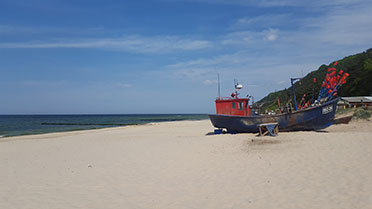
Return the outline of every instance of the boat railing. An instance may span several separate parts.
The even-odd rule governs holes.
[[[216,97],[216,100],[231,100],[236,98],[230,97]]]

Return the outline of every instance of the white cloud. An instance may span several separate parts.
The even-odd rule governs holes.
[[[257,16],[249,17],[242,17],[235,21],[231,27],[232,30],[237,30],[241,29],[246,30],[250,28],[270,28],[274,27],[285,26],[289,24],[293,25],[297,23],[297,19],[292,17],[290,14],[281,13],[279,14],[266,14]]]
[[[372,15],[371,11],[372,7],[372,3],[364,5],[360,5],[347,8],[339,8],[329,11],[325,17],[310,18],[303,23],[309,28],[314,28],[313,33],[304,37],[309,38],[312,36],[318,41],[324,44],[351,45],[359,44],[372,43]]]
[[[278,34],[279,30],[275,29],[271,29],[271,28],[268,30],[263,32],[266,34],[264,38],[265,40],[270,41],[274,41],[278,38]]]
[[[290,7],[315,7],[336,6],[340,6],[351,5],[364,2],[368,2],[368,0],[326,0],[328,1],[320,0],[300,0],[302,1],[296,0],[179,0],[177,1],[195,2],[199,2],[211,4],[219,4],[236,5],[245,6],[268,7],[285,7],[283,6]]]
[[[176,78],[199,79],[204,77],[214,71],[212,69],[202,68],[198,68],[194,67],[196,68],[178,69],[174,69],[170,71],[174,73],[173,74]]]
[[[221,41],[221,44],[226,45],[239,45],[253,43],[257,40],[259,39],[259,34],[258,32],[250,31],[236,31],[238,32],[233,32],[226,35],[225,36]]]
[[[230,33],[226,35],[222,39],[220,42],[223,45],[232,45],[236,46],[240,48],[255,47],[259,47],[257,46],[263,47],[265,43],[263,42],[269,41],[269,42],[277,40],[279,36],[279,29],[270,28],[265,30],[255,31],[252,30],[248,31],[239,31]]]
[[[204,85],[211,86],[216,84],[219,82],[216,80],[204,80],[203,83]]]
[[[296,4],[296,1],[294,0],[174,0],[177,1],[196,2],[199,2],[213,4],[220,4],[235,5],[250,6],[254,5],[263,7],[274,6],[287,6],[291,5],[292,6]]]
[[[211,42],[203,40],[197,40],[172,36],[142,37],[144,36],[125,36],[127,37],[112,39],[114,38],[88,39],[81,39],[73,41],[65,40],[42,42],[38,41],[28,42],[4,43],[0,43],[0,48],[91,48],[106,49],[119,50],[137,53],[168,53],[176,51],[183,51],[198,50],[208,48],[212,46]]]
[[[216,67],[227,66],[229,66],[241,63],[245,63],[249,61],[253,61],[252,59],[247,52],[242,51],[238,51],[238,52],[230,54],[224,54],[216,56],[209,58],[198,59],[186,61],[187,62],[180,62],[173,64],[167,66],[168,69],[182,69],[206,67],[210,69],[214,69],[215,71],[220,69]]]
[[[306,58],[312,58],[312,62],[319,64],[351,54],[363,51],[371,47],[372,39],[372,2],[356,1],[331,1],[326,5],[337,5],[329,8],[318,9],[316,16],[304,16],[291,20],[291,15],[285,16],[278,15],[283,19],[277,22],[279,26],[286,26],[277,28],[269,27],[263,30],[257,30],[257,27],[261,28],[265,21],[275,18],[276,14],[262,15],[255,17],[244,17],[237,20],[234,24],[240,23],[241,28],[235,27],[237,30],[226,35],[222,38],[221,43],[226,48],[230,47],[239,50],[250,50],[253,54],[261,53],[266,56],[275,51],[281,55],[285,54],[288,57],[292,56],[296,61]],[[283,25],[287,21],[290,27]],[[338,6],[341,4],[345,6]]]
[[[13,87],[11,88],[21,88],[28,89],[37,88],[48,89],[62,87],[68,85],[70,85],[70,82],[66,80],[55,80],[51,81],[39,80],[20,80],[16,81],[0,81],[2,85],[8,85]]]
[[[132,84],[124,83],[117,83],[116,86],[120,88],[131,88],[133,85]]]
[[[45,34],[43,35],[49,34],[47,35],[55,34],[62,35],[60,34],[71,35],[91,35],[92,33],[97,34],[101,34],[105,32],[105,28],[100,26],[96,27],[89,27],[83,28],[79,27],[67,27],[45,26],[36,26],[38,25],[32,26],[10,25],[0,25],[0,34],[4,35],[8,35],[12,36],[17,35],[33,35],[35,34],[40,35]]]

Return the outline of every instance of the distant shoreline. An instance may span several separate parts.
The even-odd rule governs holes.
[[[129,126],[153,123],[190,120],[202,120],[208,118],[206,114],[130,114],[82,115],[77,115],[0,115],[0,135],[2,138],[28,135],[35,135],[49,133],[67,132],[71,131],[92,130],[107,128]]]
[[[39,139],[50,138],[68,136],[84,134],[93,133],[97,131],[99,132],[104,131],[109,131],[110,129],[115,130],[123,128],[143,127],[155,125],[160,125],[168,123],[181,123],[181,125],[184,121],[185,123],[190,122],[198,122],[209,121],[209,119],[203,119],[199,120],[185,120],[173,121],[153,122],[141,124],[133,124],[122,126],[105,127],[93,129],[86,129],[67,131],[51,132],[32,134],[28,134],[12,136],[0,136],[0,143],[3,142],[18,140],[29,139]]]

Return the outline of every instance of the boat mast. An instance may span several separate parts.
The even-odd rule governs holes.
[[[220,77],[218,72],[218,98],[220,99],[221,98],[220,95]]]
[[[236,86],[237,86],[237,81],[235,78],[234,81],[235,93],[235,97],[238,98],[238,95],[236,94],[238,94]]]

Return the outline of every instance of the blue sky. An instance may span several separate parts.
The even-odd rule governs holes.
[[[221,94],[228,96],[233,90],[233,78],[245,86],[240,95],[252,95],[258,100],[273,91],[289,87],[289,77],[298,77],[317,69],[322,64],[328,64],[333,61],[372,48],[372,0],[316,0],[308,1],[286,0],[153,0],[136,1],[92,0],[21,0],[17,1],[0,0],[0,114],[11,114],[126,113],[214,113],[214,100],[217,95],[217,72],[221,75]]]

